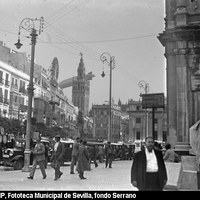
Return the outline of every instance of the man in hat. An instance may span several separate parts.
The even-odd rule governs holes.
[[[33,179],[34,177],[35,172],[37,165],[39,165],[41,172],[43,176],[43,178],[44,180],[47,176],[45,170],[45,149],[44,144],[40,141],[40,137],[38,138],[37,138],[36,142],[37,142],[34,148],[33,153],[34,158],[33,163],[33,165],[29,175],[27,178],[29,179]]]
[[[112,168],[112,164],[114,153],[113,146],[112,148],[111,143],[112,142],[108,141],[105,148],[105,154],[106,160],[105,165],[106,169],[109,164],[109,168]]]
[[[54,180],[56,181],[58,179],[62,176],[63,172],[60,171],[60,166],[61,166],[63,161],[63,157],[65,153],[65,151],[63,143],[60,142],[60,135],[56,135],[55,138],[56,143],[55,143],[53,151],[52,159],[52,163],[54,163],[53,167],[55,170],[55,176]]]

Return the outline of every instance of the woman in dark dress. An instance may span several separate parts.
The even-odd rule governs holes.
[[[89,157],[88,151],[86,145],[87,145],[87,141],[83,141],[82,143],[81,141],[81,144],[79,148],[78,154],[78,158],[77,165],[76,169],[79,174],[79,178],[82,179],[87,179],[82,175],[84,175],[84,171],[88,171],[90,170]]]

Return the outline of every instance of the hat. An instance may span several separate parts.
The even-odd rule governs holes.
[[[61,138],[61,136],[60,135],[56,135],[55,138]]]

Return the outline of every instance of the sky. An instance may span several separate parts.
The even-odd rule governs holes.
[[[90,82],[90,105],[107,103],[109,100],[109,92],[110,68],[108,64],[104,63],[100,60],[100,56],[106,52],[115,58],[115,65],[112,71],[112,97],[117,105],[119,98],[122,103],[126,103],[131,99],[138,101],[140,99],[140,93],[145,93],[143,86],[148,83],[149,89],[148,93],[165,93],[166,89],[166,82],[165,78],[166,68],[164,53],[164,48],[156,37],[164,31],[164,19],[165,15],[164,4],[164,0],[0,0],[0,41],[4,42],[6,46],[17,51],[31,53],[30,38],[26,37],[31,34],[24,29],[20,29],[20,38],[23,45],[20,50],[16,49],[15,44],[18,38],[19,26],[23,19],[27,18],[34,19],[44,17],[44,23],[43,31],[38,35],[35,50],[35,62],[47,70],[52,62],[54,57],[58,57],[59,67],[59,82],[77,75],[77,71],[80,60],[80,53],[82,53],[86,71],[86,73],[92,72],[95,76]],[[69,101],[72,97],[72,88],[70,87],[63,90]],[[38,21],[34,21],[37,30],[39,28]],[[106,75],[103,79],[101,75],[103,70]]]

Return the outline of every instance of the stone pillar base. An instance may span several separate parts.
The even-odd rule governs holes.
[[[178,189],[181,190],[190,190],[195,191],[193,190],[198,190],[197,176],[198,166],[198,165],[196,161],[196,156],[182,156],[181,159],[181,169],[178,184]]]
[[[188,143],[180,142],[176,142],[175,149],[174,149],[177,154],[182,156],[183,155],[184,156],[189,155],[190,150],[191,148],[189,144]]]

